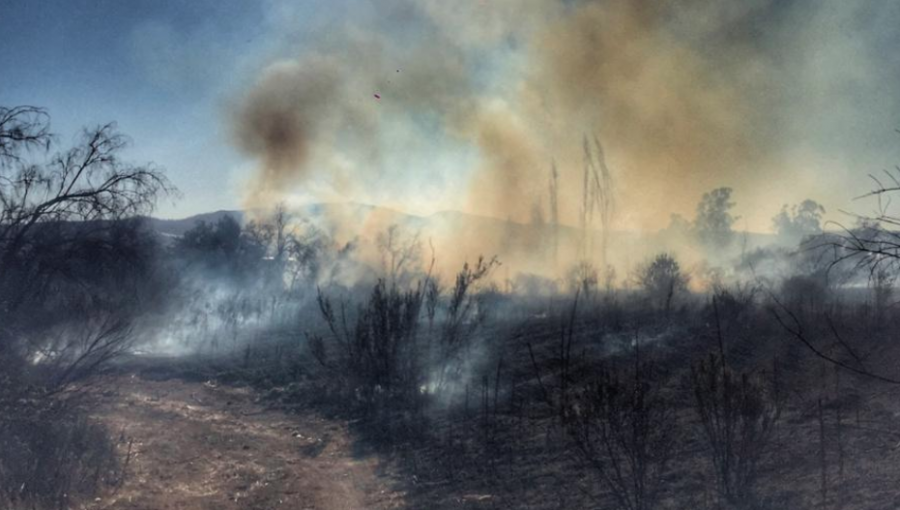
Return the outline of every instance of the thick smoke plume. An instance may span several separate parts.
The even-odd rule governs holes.
[[[527,222],[538,211],[549,217],[548,177],[552,160],[559,169],[559,220],[577,226],[582,208],[583,139],[597,137],[603,145],[616,183],[619,222],[609,228],[653,230],[665,227],[672,212],[690,217],[701,194],[720,185],[735,188],[746,227],[764,231],[782,203],[795,203],[809,196],[827,203],[847,200],[825,189],[846,189],[810,178],[810,167],[822,161],[802,161],[802,156],[826,141],[825,133],[837,133],[860,97],[826,90],[809,99],[797,91],[821,89],[819,76],[798,71],[805,68],[826,69],[837,79],[849,79],[838,70],[844,58],[855,58],[854,69],[870,68],[871,47],[847,45],[819,28],[826,24],[876,17],[883,8],[857,9],[835,1],[813,2],[676,0],[671,2],[613,0],[524,2],[508,0],[454,2],[394,0],[349,10],[341,29],[315,35],[294,55],[268,64],[233,114],[237,145],[260,164],[246,195],[247,206],[264,207],[300,193],[307,200],[339,198],[404,207],[421,197],[419,189],[429,186],[432,202],[498,218]],[[827,100],[835,106],[831,115],[812,117]],[[790,178],[802,186],[773,186],[773,180]],[[877,84],[859,79],[860,90],[877,89]],[[434,197],[435,188],[459,195]],[[887,78],[871,72],[878,84]]]
[[[247,199],[250,203],[264,203],[272,200],[291,186],[301,182],[308,170],[307,162],[314,143],[323,128],[324,117],[328,114],[329,103],[336,98],[340,82],[335,63],[324,58],[307,60],[303,65],[291,62],[278,64],[268,69],[257,85],[248,95],[237,116],[237,128],[236,137],[240,148],[260,161],[260,173],[255,178]]]

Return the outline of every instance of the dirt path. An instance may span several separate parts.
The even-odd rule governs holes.
[[[111,382],[113,388],[105,392],[98,415],[115,435],[122,453],[131,451],[124,486],[87,506],[92,510],[111,509],[145,510],[246,509],[301,509],[346,510],[400,508],[403,496],[392,490],[376,474],[377,460],[373,458],[354,458],[346,425],[309,414],[291,415],[268,409],[247,390],[177,380],[153,381],[133,375],[115,378]]]

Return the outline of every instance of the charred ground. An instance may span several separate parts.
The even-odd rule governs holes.
[[[657,253],[618,277],[612,265],[595,266],[588,256],[549,275],[509,272],[501,259],[478,256],[450,269],[435,246],[407,225],[390,224],[369,238],[338,242],[327,230],[279,205],[244,222],[226,213],[163,237],[144,221],[158,198],[174,191],[158,169],[130,165],[118,158],[126,141],[109,125],[88,131],[75,146],[36,160],[54,147],[44,110],[24,107],[0,110],[0,197],[3,205],[0,229],[0,503],[9,508],[352,508],[624,508],[893,508],[897,503],[891,479],[896,476],[898,349],[892,338],[900,320],[893,298],[899,258],[894,216],[867,217],[841,234],[822,232],[820,206],[805,203],[777,215],[781,246],[739,246],[730,188],[717,188],[702,197],[695,220],[674,222],[666,234],[703,247],[707,262],[685,267],[677,253]],[[528,230],[542,246],[559,242],[555,229],[506,223],[510,239]],[[582,228],[578,251],[588,253],[594,234]],[[616,237],[600,235],[605,250],[613,250]],[[881,185],[873,195],[889,196],[899,190]],[[545,249],[548,265],[564,265]]]

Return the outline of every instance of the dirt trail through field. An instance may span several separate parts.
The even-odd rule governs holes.
[[[403,506],[402,495],[390,489],[385,480],[377,476],[378,462],[375,458],[354,458],[346,424],[318,417],[314,413],[290,414],[268,409],[247,390],[179,380],[147,380],[134,374],[111,379],[111,388],[104,392],[98,415],[112,430],[123,456],[130,450],[124,485],[87,506],[90,510],[239,509],[245,510],[286,509],[353,510],[398,508]]]

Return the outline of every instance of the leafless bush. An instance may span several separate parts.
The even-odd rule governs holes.
[[[895,289],[894,287],[897,275],[886,268],[878,268],[872,272],[869,281],[872,294],[872,310],[871,319],[876,326],[880,326],[886,321],[887,311],[892,305],[892,299],[895,294]]]
[[[45,164],[28,161],[35,151],[50,152],[54,139],[49,132],[49,117],[43,109],[30,107],[0,108],[0,322],[7,331],[1,338],[0,351],[7,349],[23,352],[23,359],[30,360],[47,346],[24,333],[34,329],[36,314],[42,312],[57,315],[86,302],[91,305],[110,296],[111,276],[119,277],[134,271],[145,245],[136,233],[138,224],[128,219],[152,211],[158,196],[174,191],[163,175],[151,166],[135,166],[121,160],[119,156],[128,144],[128,139],[117,132],[113,123],[85,131],[79,144],[49,156]],[[105,262],[118,271],[102,270]],[[60,305],[55,310],[48,307],[54,303]],[[66,317],[77,321],[80,317]]]
[[[585,299],[589,299],[598,286],[599,282],[598,272],[594,265],[587,260],[578,262],[575,266],[570,269],[568,276],[568,284],[571,292],[581,294]]]
[[[92,494],[116,458],[103,429],[92,423],[78,404],[81,393],[73,388],[130,345],[137,310],[148,310],[155,288],[147,283],[153,270],[147,258],[154,246],[135,217],[152,212],[157,198],[175,190],[155,167],[131,165],[120,158],[129,141],[110,124],[84,131],[80,141],[70,148],[50,153],[56,139],[49,132],[49,115],[42,109],[28,106],[8,108],[0,106],[0,373],[0,500],[27,507],[69,508],[70,498]]]
[[[411,235],[405,234],[399,225],[393,223],[383,232],[377,235],[376,244],[382,258],[382,268],[386,279],[393,285],[404,287],[409,284],[411,278],[421,262],[422,248],[418,232]]]
[[[845,227],[838,225],[843,232],[837,235],[823,235],[811,242],[813,246],[831,248],[835,256],[832,264],[836,265],[850,260],[857,269],[864,269],[872,274],[881,269],[886,269],[895,274],[900,267],[900,233],[897,229],[900,219],[896,212],[891,210],[893,196],[900,192],[900,169],[883,172],[883,176],[869,175],[875,185],[872,191],[860,198],[870,198],[876,201],[876,213],[871,215],[855,215],[857,222],[856,227]]]
[[[779,390],[776,383],[769,387],[757,378],[747,374],[738,374],[728,367],[722,355],[712,355],[694,365],[691,370],[690,381],[693,392],[693,407],[701,423],[713,468],[718,493],[722,500],[730,504],[749,504],[754,498],[760,463],[768,448],[781,410]]]
[[[745,363],[747,359],[761,353],[753,351],[760,346],[754,344],[753,340],[760,326],[758,321],[759,317],[758,296],[762,290],[760,286],[750,283],[735,282],[729,285],[714,282],[712,290],[712,298],[705,306],[702,313],[707,324],[715,324],[719,336],[727,336],[734,339],[736,349],[732,352],[727,353],[726,360],[734,364]]]
[[[116,483],[117,456],[105,429],[93,423],[71,402],[49,399],[22,386],[5,385],[0,391],[0,504],[19,505],[23,508],[70,508],[73,499],[92,496],[106,483]]]
[[[828,284],[826,275],[823,273],[815,275],[794,275],[787,278],[781,284],[781,297],[783,302],[802,317],[809,317],[827,312],[826,307],[831,295],[831,290]]]
[[[438,369],[437,381],[433,381],[437,391],[443,390],[447,384],[454,382],[459,378],[465,359],[465,355],[470,347],[474,334],[484,321],[485,317],[486,305],[474,291],[478,284],[486,278],[499,263],[495,258],[488,260],[480,257],[474,266],[465,263],[461,271],[457,274],[454,286],[450,294],[445,317],[442,323],[436,353],[431,354]]]
[[[427,279],[425,283],[425,308],[429,323],[429,328],[433,327],[440,299],[443,289],[439,278],[432,276]]]
[[[251,262],[259,265],[262,260],[267,260],[267,264],[263,266],[262,278],[270,287],[277,289],[285,288],[290,291],[296,291],[304,284],[315,283],[320,275],[328,242],[326,235],[313,225],[291,213],[284,203],[278,203],[270,213],[253,219],[245,225],[241,234],[244,239],[244,244],[258,248],[251,251]],[[260,250],[264,253],[252,253]]]
[[[36,347],[38,355],[37,366],[47,373],[48,388],[59,389],[70,387],[73,383],[84,380],[110,361],[126,352],[133,346],[135,336],[132,327],[132,313],[95,313],[93,317],[75,324],[64,324]]]
[[[346,303],[340,303],[339,316],[330,299],[320,292],[318,299],[321,313],[331,334],[331,345],[327,345],[323,336],[315,335],[310,336],[310,350],[320,363],[336,375],[343,384],[368,406],[385,400],[409,404],[416,400],[424,383],[424,373],[418,335],[420,313],[423,301],[423,292],[420,286],[413,290],[403,291],[381,279],[376,285],[367,303],[360,307],[352,329],[348,327]]]
[[[329,335],[312,334],[308,336],[310,352],[332,375],[347,395],[352,394],[366,405],[389,401],[401,406],[420,405],[428,392],[440,392],[460,375],[474,333],[485,318],[485,305],[473,290],[498,262],[481,259],[473,266],[466,264],[458,274],[452,291],[442,307],[440,283],[429,274],[423,282],[408,291],[383,279],[377,283],[369,299],[356,309],[346,300],[333,301],[320,291],[318,298],[319,310],[328,329]],[[423,315],[430,321],[428,335],[420,333],[420,325]]]
[[[677,260],[671,255],[667,253],[661,253],[641,266],[637,271],[636,276],[637,283],[645,290],[654,307],[664,311],[668,316],[675,301],[682,293],[686,292],[689,281],[688,275],[683,272]]]
[[[566,413],[566,427],[581,458],[598,473],[605,486],[616,500],[619,508],[630,510],[647,510],[657,507],[662,487],[662,480],[673,454],[675,442],[674,412],[670,402],[645,375],[652,370],[651,366],[636,361],[633,372],[624,373],[611,370],[601,370],[596,379],[576,393]]]
[[[756,283],[746,283],[738,282],[730,286],[720,283],[713,284],[713,298],[715,301],[715,313],[720,316],[720,320],[731,322],[739,320],[752,310],[757,301],[757,298],[762,289]]]

